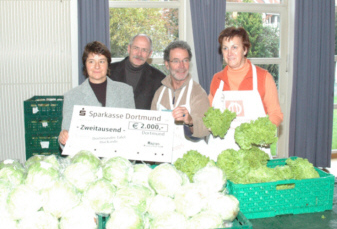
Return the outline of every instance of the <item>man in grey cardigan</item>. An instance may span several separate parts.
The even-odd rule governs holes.
[[[165,78],[165,75],[159,70],[151,66],[146,62],[152,54],[152,40],[147,35],[143,34],[138,34],[132,38],[128,46],[128,50],[129,56],[120,62],[113,63],[109,65],[110,74],[110,78],[115,81],[126,83],[131,86],[132,86],[133,90],[136,109],[143,109],[150,110],[153,97],[155,92],[161,85],[161,80]]]

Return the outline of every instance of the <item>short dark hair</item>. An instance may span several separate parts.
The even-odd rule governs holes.
[[[83,74],[86,78],[87,77],[89,76],[86,68],[86,61],[88,57],[89,54],[91,53],[104,55],[107,59],[108,65],[110,64],[111,60],[111,54],[108,48],[102,43],[98,41],[94,41],[89,43],[85,46],[84,51],[82,56],[83,70]],[[106,74],[109,75],[110,73],[109,67]]]
[[[243,45],[244,47],[247,51],[245,55],[245,57],[247,57],[249,50],[251,46],[250,39],[249,41],[249,36],[247,32],[244,28],[240,27],[239,28],[233,27],[229,27],[220,32],[218,39],[219,45],[219,53],[222,54],[222,43],[224,39],[231,39],[234,37],[238,37],[242,39]]]
[[[191,60],[192,56],[191,48],[188,44],[187,42],[179,40],[171,42],[165,49],[164,52],[164,61],[170,61],[170,51],[174,49],[179,48],[186,50],[188,50],[187,51],[189,55],[189,60]]]

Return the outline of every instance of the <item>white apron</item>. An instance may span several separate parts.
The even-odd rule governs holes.
[[[233,121],[224,139],[211,135],[208,144],[209,144],[210,156],[213,160],[216,160],[218,155],[224,150],[229,149],[239,150],[240,148],[235,141],[234,136],[236,126],[237,127],[243,123],[248,122],[255,120],[260,117],[264,117],[266,116],[262,101],[259,93],[257,87],[257,77],[256,68],[254,64],[252,64],[253,76],[253,90],[237,91],[223,91],[224,82],[222,80],[215,94],[213,100],[212,107],[220,109],[222,113],[226,108],[233,112],[236,112],[237,116]],[[266,152],[269,156],[271,158],[270,148],[259,148]]]
[[[194,142],[185,138],[184,131],[184,126],[181,124],[175,124],[174,127],[173,139],[172,158],[172,163],[174,163],[177,159],[182,157],[187,151],[191,150],[195,150],[201,153],[199,149],[204,149],[208,146],[206,142],[202,138],[199,142]],[[173,105],[173,100],[171,88],[164,87],[159,96],[158,101],[156,105],[157,110],[174,110],[177,106],[184,107],[188,110],[189,114],[191,111],[190,102],[190,98],[192,90],[193,85],[193,81],[194,80],[190,79],[186,99],[186,104],[180,105],[180,101],[185,91],[186,87],[182,88],[178,98],[176,101],[175,105]],[[166,88],[168,89],[170,105],[170,108],[167,108],[161,105],[161,101]]]

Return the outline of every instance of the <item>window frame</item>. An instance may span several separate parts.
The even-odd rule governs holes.
[[[294,4],[288,4],[288,0],[284,0],[279,4],[240,3],[228,2],[226,4],[226,12],[241,12],[264,13],[275,13],[280,15],[280,53],[278,58],[249,58],[253,64],[275,64],[279,65],[279,75],[278,84],[279,86],[278,91],[281,109],[284,115],[284,118],[282,123],[278,129],[277,157],[283,158],[288,157],[289,145],[289,127],[290,107],[292,83],[292,70],[290,67],[291,59],[289,53],[293,44],[290,42],[293,35],[290,31],[293,31],[288,22],[292,19],[288,17]]]
[[[331,153],[332,157],[333,158],[337,158],[337,149],[332,149]],[[337,57],[336,52],[334,57],[335,67],[335,75],[337,72]],[[334,110],[337,109],[337,103],[334,103]],[[337,16],[337,6],[336,4],[335,7],[335,13]],[[335,76],[335,81],[336,79],[336,74]],[[335,3],[337,4],[337,2]],[[335,45],[337,45],[336,43]]]
[[[179,13],[178,14],[178,19],[179,35],[178,39],[182,40],[186,40],[186,0],[179,0],[177,1],[162,2],[160,1],[156,2],[152,1],[149,2],[145,1],[137,2],[139,1],[109,1],[109,9],[112,8],[177,8]],[[150,64],[164,64],[163,58],[156,58],[150,57],[147,62]],[[111,58],[111,63],[117,62],[122,60],[126,57],[122,57],[118,58]]]

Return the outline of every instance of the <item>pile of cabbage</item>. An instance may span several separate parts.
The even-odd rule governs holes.
[[[124,158],[118,157],[100,159],[88,151],[81,151],[72,157],[43,156],[37,155],[30,158],[23,164],[11,159],[0,162],[0,228],[13,229],[69,229],[97,229],[97,214],[109,216],[106,222],[106,228],[134,229],[142,228],[146,229],[167,228],[177,229],[216,228],[228,226],[236,217],[239,211],[239,202],[234,196],[225,194],[226,178],[222,170],[211,161],[202,168],[193,173],[192,182],[186,174],[175,168],[173,164],[164,163],[152,168],[146,164],[135,164]]]

